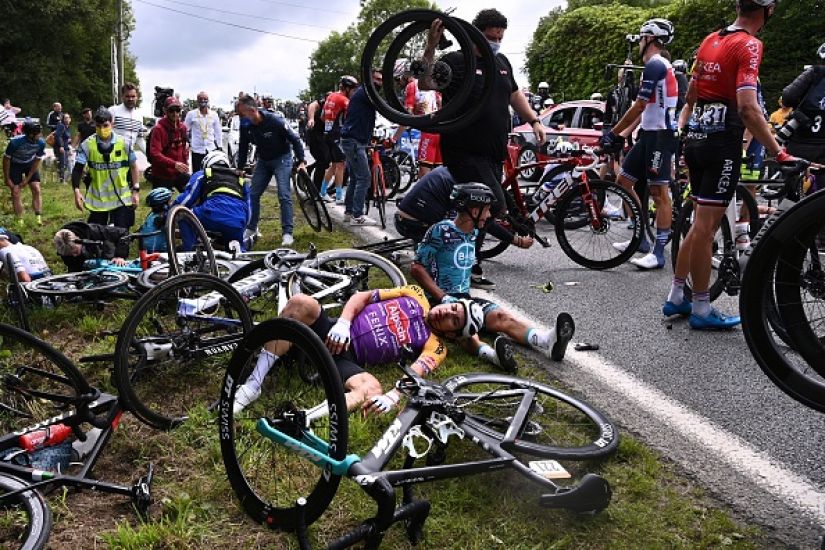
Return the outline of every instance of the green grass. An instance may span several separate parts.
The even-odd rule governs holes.
[[[512,471],[445,481],[415,487],[417,496],[431,500],[432,508],[421,549],[472,549],[759,548],[773,545],[764,532],[737,521],[666,459],[623,431],[618,453],[611,459],[577,466],[600,474],[610,481],[614,494],[610,506],[598,516],[578,516],[562,511],[539,508],[537,490]],[[50,544],[55,549],[100,546],[125,549],[164,548],[298,548],[294,536],[257,525],[243,512],[226,478],[213,414],[203,408],[191,412],[191,420],[173,432],[157,432],[126,414],[95,470],[101,479],[130,484],[145,472],[148,462],[155,464],[154,503],[148,523],[139,521],[125,498],[88,492],[65,496],[60,490],[49,498],[57,519]],[[75,360],[84,355],[113,351],[115,338],[102,332],[119,328],[132,303],[123,301],[106,305],[101,312],[86,304],[62,304],[54,310],[37,310],[31,317],[36,332]],[[318,547],[374,514],[374,505],[355,483],[344,479],[330,509],[309,530]],[[70,185],[44,183],[44,227],[28,224],[21,230],[26,242],[38,247],[56,271],[63,270],[50,238],[64,222],[81,217],[72,207]],[[366,453],[389,424],[391,417],[365,419],[353,414],[350,420],[350,452]],[[299,222],[300,214],[296,208],[296,248],[303,251],[312,241],[322,250],[351,245],[352,237],[345,232],[317,233]],[[281,242],[275,195],[266,194],[263,205],[263,249]],[[491,370],[452,346],[448,360],[436,375],[441,378],[465,372]],[[83,372],[101,388],[112,392],[109,364],[82,365]],[[449,461],[481,457],[480,452],[468,442],[459,442],[448,449]],[[522,375],[558,384],[542,367],[523,358]],[[395,526],[388,532],[384,548],[409,548],[402,526]],[[12,223],[8,193],[0,204],[0,226]],[[375,372],[387,387],[399,376],[392,367]],[[141,205],[136,218],[142,221],[148,210]]]

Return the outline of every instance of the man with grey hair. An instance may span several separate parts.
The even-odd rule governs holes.
[[[217,113],[209,109],[209,97],[207,91],[200,91],[197,96],[197,109],[188,111],[183,122],[189,133],[192,162],[192,173],[200,171],[204,157],[212,150],[221,149],[222,143],[222,132],[221,123]]]
[[[115,265],[123,265],[127,263],[125,259],[129,254],[129,241],[123,238],[128,235],[128,230],[114,226],[75,221],[66,224],[55,234],[53,242],[57,253],[66,265],[69,272],[83,271],[85,260],[101,258],[112,261]],[[95,244],[88,242],[93,240]]]

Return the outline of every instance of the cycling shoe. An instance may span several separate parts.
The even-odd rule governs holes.
[[[684,300],[681,304],[677,305],[670,301],[666,301],[662,308],[663,315],[666,317],[679,316],[690,316],[692,312],[692,303]]]
[[[706,316],[700,316],[692,313],[689,318],[689,324],[692,329],[699,330],[721,330],[730,329],[740,324],[741,320],[739,316],[726,316],[720,313],[715,309],[711,309],[711,312]]]

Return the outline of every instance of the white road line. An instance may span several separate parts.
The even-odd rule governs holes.
[[[591,352],[577,352],[571,348],[565,355],[565,359],[609,387],[623,395],[641,411],[676,430],[700,447],[705,448],[736,471],[745,476],[755,484],[780,498],[793,508],[811,517],[821,525],[825,525],[825,492],[820,491],[811,481],[777,464],[766,454],[756,449],[736,435],[716,426],[708,419],[692,411],[670,397]],[[501,297],[484,291],[474,290],[473,295],[491,300],[510,311],[532,326],[542,325],[516,306],[505,301]]]
[[[738,436],[716,426],[709,419],[697,414],[660,391],[631,375],[592,352],[577,352],[571,348],[565,356],[565,360],[573,364],[608,387],[621,394],[639,410],[653,418],[679,432],[698,447],[705,449],[756,485],[785,501],[788,505],[811,518],[821,525],[825,525],[825,492],[821,491],[807,478],[777,464],[767,454],[756,449]],[[538,326],[542,324],[519,308],[494,294],[474,289],[473,295],[493,301],[513,313],[532,326]],[[374,226],[365,226],[358,231],[375,240],[382,240],[388,232]],[[330,209],[330,214],[340,221],[343,214],[342,207]]]

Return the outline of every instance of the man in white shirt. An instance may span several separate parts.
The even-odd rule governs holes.
[[[212,150],[221,149],[222,143],[222,128],[218,115],[209,109],[209,98],[207,92],[201,90],[197,96],[198,109],[190,111],[186,114],[184,122],[190,136],[192,163],[192,173],[200,171],[204,157]]]
[[[28,282],[35,278],[46,276],[52,274],[43,256],[37,249],[19,242],[11,243],[10,235],[4,228],[0,228],[0,268],[4,267],[7,254],[11,256],[13,268],[20,282]],[[6,273],[7,278],[10,275]]]
[[[142,117],[138,112],[136,107],[138,98],[138,92],[137,87],[133,84],[126,81],[121,88],[121,96],[123,103],[118,105],[112,106],[109,110],[113,117],[112,129],[114,133],[124,138],[126,143],[127,149],[138,149],[145,152],[145,141],[146,129],[143,124]]]

